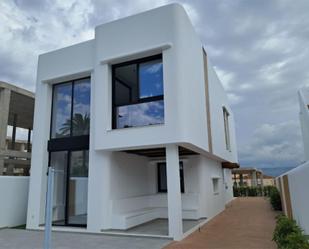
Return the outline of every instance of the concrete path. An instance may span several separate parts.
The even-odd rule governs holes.
[[[174,242],[165,248],[167,249],[247,249],[277,249],[276,245],[272,240],[272,236],[275,225],[275,218],[277,213],[272,210],[268,200],[261,197],[249,197],[245,198],[238,198],[232,202],[228,208],[209,222],[198,231],[192,234],[181,242]]]
[[[52,248],[55,249],[122,249],[159,249],[165,246],[171,242],[171,240],[154,238],[133,237],[119,236],[97,235],[76,233],[58,232],[53,232],[53,243]],[[0,249],[43,249],[43,239],[44,233],[39,231],[30,231],[18,229],[2,229],[0,232]]]

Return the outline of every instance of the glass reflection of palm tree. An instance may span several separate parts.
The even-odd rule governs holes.
[[[88,113],[84,114],[86,115],[79,114],[81,113],[76,113],[73,118],[71,123],[71,119],[67,119],[60,129],[60,134],[63,136],[70,134],[71,129],[71,125],[72,123],[72,129],[73,135],[85,135],[89,134],[90,121],[90,117]]]

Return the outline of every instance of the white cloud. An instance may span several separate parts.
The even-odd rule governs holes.
[[[258,126],[254,132],[251,142],[243,145],[240,150],[241,163],[245,166],[271,167],[278,166],[284,167],[287,166],[297,166],[303,159],[303,150],[300,135],[300,131],[299,122],[293,121],[281,122],[283,123],[271,124],[266,123]]]

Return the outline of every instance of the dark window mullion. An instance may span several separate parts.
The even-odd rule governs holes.
[[[141,100],[140,95],[140,74],[139,70],[140,66],[140,63],[137,63],[136,66],[137,84],[137,89],[138,97],[137,95],[138,102],[140,102],[140,98]]]
[[[127,106],[139,104],[153,102],[161,100],[165,99],[164,98],[164,96],[162,95],[158,96],[157,96],[145,98],[140,99],[138,102],[134,102],[127,104],[113,105],[116,107]]]
[[[73,114],[74,108],[73,110],[74,106],[74,82],[76,81],[72,81],[72,92],[71,96],[72,94],[71,99],[71,120],[70,125],[71,123],[70,132],[70,137],[74,136],[73,135]]]
[[[112,129],[115,129],[117,125],[117,112],[116,108],[118,107],[116,105],[115,92],[116,85],[115,80],[116,82],[115,75],[115,70],[116,68],[112,66]]]
[[[54,106],[54,101],[55,89],[55,85],[52,85],[52,100],[51,109],[51,113],[50,128],[50,140],[52,137],[53,121],[54,117],[53,118],[54,114],[53,116]]]

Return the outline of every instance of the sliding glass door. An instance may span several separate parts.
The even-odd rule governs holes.
[[[71,153],[70,167],[69,176],[69,181],[68,192],[69,196],[68,201],[68,224],[75,225],[87,225],[87,205],[88,183],[88,151],[75,151]]]
[[[86,226],[87,222],[87,205],[88,183],[88,150],[81,150],[77,151],[70,151],[50,152],[50,165],[56,169],[54,181],[53,210],[53,224],[56,225],[79,226]]]

